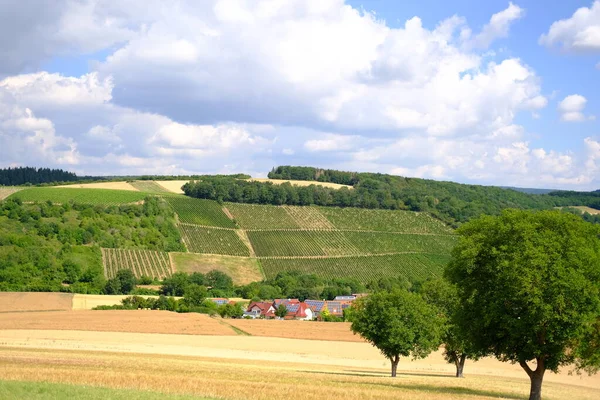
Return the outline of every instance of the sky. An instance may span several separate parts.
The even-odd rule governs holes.
[[[304,165],[353,171],[366,171],[475,184],[583,190],[600,189],[600,0],[533,0],[443,1],[421,0],[173,0],[53,0],[0,0],[0,167],[29,166],[61,168],[85,175],[244,173],[263,178],[276,165]]]

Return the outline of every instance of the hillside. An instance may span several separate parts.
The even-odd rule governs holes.
[[[417,280],[441,274],[455,240],[452,229],[427,214],[409,211],[307,206],[280,206],[217,202],[170,193],[159,184],[152,181],[131,182],[132,190],[124,190],[123,184],[107,183],[81,187],[53,187],[24,189],[9,195],[7,205],[14,200],[26,202],[21,207],[35,214],[47,208],[64,213],[65,208],[79,210],[72,216],[78,226],[87,226],[90,213],[113,222],[97,228],[98,234],[87,240],[96,246],[90,248],[97,256],[101,256],[105,279],[113,278],[119,269],[128,268],[138,277],[147,276],[162,279],[174,272],[208,271],[208,265],[231,275],[239,285],[263,278],[272,279],[283,271],[299,271],[325,279],[354,278],[365,284],[383,278]],[[175,217],[170,224],[185,247],[177,248],[159,244],[170,229],[160,229],[155,239],[144,233],[145,222],[134,215],[148,206],[139,204],[153,198],[163,199],[156,203],[169,208]],[[34,216],[22,218],[8,215],[0,223],[8,227],[8,220],[31,221],[16,229],[32,230],[39,226]],[[39,239],[54,244],[55,252],[59,253],[60,245],[70,241],[53,235]],[[120,221],[114,221],[110,214],[116,212],[122,216]],[[99,236],[102,232],[110,234],[112,240]],[[40,222],[52,222],[42,217]]]

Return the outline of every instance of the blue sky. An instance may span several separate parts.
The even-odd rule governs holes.
[[[0,137],[0,167],[24,165],[61,167],[81,174],[212,173],[244,172],[263,177],[274,164],[309,165],[347,170],[372,171],[470,183],[588,190],[600,188],[600,0],[551,2],[539,1],[483,1],[298,0],[278,1],[213,0],[202,2],[179,0],[166,5],[160,0],[115,2],[104,0],[62,0],[51,6],[32,1],[4,1],[0,19]]]

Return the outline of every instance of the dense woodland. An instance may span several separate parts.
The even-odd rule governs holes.
[[[18,167],[12,168],[0,169],[0,185],[9,186],[14,186],[28,184],[34,185],[36,184],[56,182],[70,182],[80,180],[75,173],[70,172],[59,169],[40,168],[28,167]]]
[[[505,208],[532,209],[550,209],[554,207],[574,205],[583,205],[600,209],[600,194],[596,192],[554,192],[543,195],[529,194],[499,187],[469,185],[372,173],[355,173],[320,169],[309,167],[278,167],[269,173],[269,178],[329,182],[350,185],[354,188],[333,189],[318,185],[296,186],[289,184],[275,185],[269,182],[254,182],[226,177],[205,178],[200,181],[191,182],[183,186],[185,194],[192,197],[222,201],[262,204],[313,205],[327,206],[392,209],[428,212],[439,219],[455,227],[473,218],[483,215],[497,215]]]
[[[0,202],[0,291],[67,291],[83,293],[102,293],[105,286],[100,247],[117,248],[136,248],[169,251],[185,251],[175,224],[173,211],[166,202],[149,196],[143,205],[128,205],[107,207],[82,205],[70,203],[59,205],[48,202],[33,204],[23,204],[17,199]]]

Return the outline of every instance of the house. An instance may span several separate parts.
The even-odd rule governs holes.
[[[327,309],[330,315],[341,317],[343,316],[343,309],[349,307],[349,303],[344,308],[342,302],[338,301],[314,300],[305,300],[305,302],[314,312],[316,317],[320,316],[321,312],[325,309]]]
[[[276,299],[273,301],[273,305],[275,309],[278,309],[281,304],[285,305],[288,309],[290,305],[298,304],[300,303],[299,299]]]
[[[284,319],[311,320],[314,318],[314,313],[310,306],[304,302],[292,304],[288,305],[290,306],[285,306],[288,308],[288,312]]]
[[[229,299],[225,298],[210,298],[209,300],[213,301],[216,304],[220,306],[228,303],[229,301]]]
[[[334,301],[339,301],[350,302],[355,300],[357,296],[351,295],[347,296],[336,296],[334,299]]]
[[[275,313],[275,308],[271,302],[251,302],[248,307],[246,313],[245,311],[244,316],[249,316],[252,318],[262,317],[267,318],[274,318],[275,316],[274,311]]]

